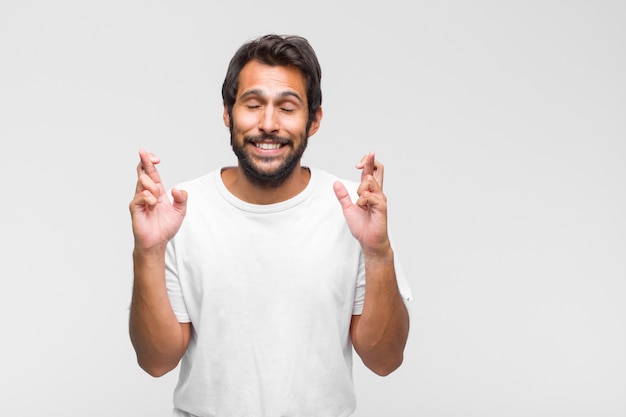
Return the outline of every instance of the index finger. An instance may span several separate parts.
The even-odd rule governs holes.
[[[137,168],[138,174],[139,176],[143,173],[147,174],[155,183],[161,183],[160,176],[155,166],[155,165],[159,163],[160,159],[154,155],[149,153],[142,149],[139,150],[140,162]]]
[[[384,176],[384,165],[375,159],[375,152],[370,152],[368,155],[364,156],[361,160],[357,165],[357,168],[362,169],[361,180],[362,180],[368,175],[373,175],[375,180],[377,181],[382,189]]]

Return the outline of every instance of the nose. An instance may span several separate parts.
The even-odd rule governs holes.
[[[259,130],[267,134],[273,134],[278,132],[279,128],[278,117],[278,113],[274,107],[269,105],[265,106],[262,112],[260,112],[259,126]]]

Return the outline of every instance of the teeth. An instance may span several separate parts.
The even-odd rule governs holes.
[[[256,147],[265,150],[271,150],[280,148],[281,145],[277,143],[258,143],[257,142]]]

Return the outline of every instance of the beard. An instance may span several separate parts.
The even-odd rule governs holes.
[[[289,138],[281,137],[274,135],[263,134],[255,136],[243,136],[243,144],[237,144],[233,136],[233,132],[231,129],[231,146],[247,179],[254,184],[262,187],[273,188],[279,187],[292,173],[299,163],[308,143],[308,133],[303,134],[300,144],[297,148],[293,148],[293,141]],[[262,170],[259,164],[255,163],[255,159],[268,162],[273,161],[275,157],[260,158],[246,151],[246,145],[264,140],[265,139],[270,139],[286,146],[292,147],[292,150],[282,162],[279,166],[271,170]]]

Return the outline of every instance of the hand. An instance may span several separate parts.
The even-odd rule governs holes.
[[[133,232],[135,239],[135,248],[141,250],[164,249],[167,243],[178,231],[186,214],[187,192],[180,190],[172,189],[173,203],[169,201],[155,165],[161,162],[159,158],[143,150],[139,150],[140,162],[137,167],[137,174],[138,178],[135,195],[129,206],[131,214]]]
[[[341,182],[335,182],[334,191],[342,207],[344,215],[352,235],[360,242],[365,254],[382,254],[390,248],[387,230],[387,201],[383,191],[384,165],[376,161],[374,151],[362,158],[356,166],[357,169],[362,169],[361,180],[357,193],[359,197],[354,205],[345,187]]]

